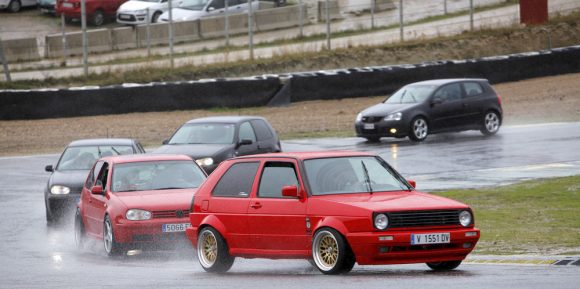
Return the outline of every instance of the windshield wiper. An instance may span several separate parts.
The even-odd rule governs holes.
[[[369,176],[368,171],[365,164],[364,165],[364,161],[361,160],[361,164],[363,169],[365,180],[366,185],[367,183],[367,188],[370,193],[372,194],[373,192]]]

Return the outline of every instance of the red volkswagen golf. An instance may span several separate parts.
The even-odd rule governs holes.
[[[207,178],[202,169],[189,157],[177,155],[135,155],[131,156],[119,156],[103,158],[96,162],[89,174],[83,188],[75,217],[75,239],[78,248],[82,248],[88,237],[102,240],[107,255],[121,254],[130,249],[153,246],[158,247],[173,244],[180,239],[186,239],[183,232],[190,225],[188,218],[193,197],[197,187]]]
[[[198,252],[199,261],[204,269],[211,272],[224,272],[230,269],[235,257],[258,258],[295,258],[310,259],[323,274],[336,274],[349,272],[356,262],[361,265],[384,264],[425,263],[434,270],[450,270],[456,268],[473,249],[479,238],[479,230],[474,227],[473,212],[467,205],[448,199],[415,191],[413,181],[407,181],[383,160],[376,155],[354,152],[317,152],[313,153],[283,153],[237,158],[226,161],[215,170],[197,192],[190,217],[191,225],[185,232]]]

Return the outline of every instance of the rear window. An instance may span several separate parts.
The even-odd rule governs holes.
[[[255,130],[258,140],[265,140],[270,139],[274,136],[273,135],[268,125],[262,120],[252,120],[251,123]]]
[[[245,162],[243,163],[237,163],[231,166],[225,174],[223,175],[214,188],[212,194],[213,196],[230,197],[240,197],[245,198],[249,197],[255,176],[259,166],[259,162]]]
[[[483,89],[481,85],[479,83],[473,82],[468,82],[464,83],[464,86],[467,98],[468,97],[470,97],[479,95],[483,93]]]

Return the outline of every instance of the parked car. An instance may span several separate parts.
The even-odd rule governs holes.
[[[73,212],[75,205],[79,200],[83,184],[87,177],[89,171],[97,159],[104,156],[111,155],[140,154],[145,152],[141,145],[138,141],[131,139],[87,139],[74,141],[67,145],[60,157],[57,166],[47,165],[44,170],[51,173],[44,190],[44,194],[46,213],[46,220],[48,224],[59,222],[68,211]]]
[[[502,113],[501,98],[494,90],[486,79],[439,79],[413,83],[405,86],[381,103],[368,108],[357,115],[355,122],[355,128],[357,136],[365,138],[369,141],[376,142],[382,137],[392,137],[401,138],[407,136],[412,140],[419,142],[425,140],[429,134],[470,130],[479,130],[485,135],[492,135],[498,132],[503,118]]]
[[[148,23],[154,23],[158,22],[159,16],[164,12],[168,10],[168,0],[130,0],[121,5],[117,11],[117,14],[116,18],[118,23],[131,25],[135,25]],[[179,7],[184,0],[175,0],[171,3],[173,7]]]
[[[82,249],[88,237],[103,241],[105,251],[109,256],[123,254],[126,250],[134,248],[156,248],[170,247],[181,239],[186,240],[184,232],[189,225],[188,218],[192,200],[197,187],[206,179],[206,174],[191,158],[181,155],[135,155],[131,156],[115,156],[102,158],[94,165],[85,182],[75,216],[75,237],[77,248]]]
[[[246,155],[281,151],[281,145],[278,137],[274,129],[264,118],[248,116],[225,116],[221,117],[210,117],[190,120],[181,126],[170,139],[163,141],[163,145],[153,153],[168,154],[184,154],[190,156],[209,174],[217,167],[220,162],[233,157]]]
[[[174,8],[172,10],[172,18],[173,22],[198,20],[203,17],[222,15],[225,13],[225,1],[221,0],[184,0],[180,7]],[[249,8],[247,0],[228,0],[228,13],[233,14],[247,12]],[[169,22],[169,12],[167,11],[160,16],[160,22]],[[252,8],[257,11],[259,7],[259,1],[254,0],[252,3]]]
[[[407,181],[381,158],[372,154],[353,152],[307,152],[249,156],[227,160],[213,172],[197,191],[190,216],[191,226],[185,231],[197,252],[200,265],[208,272],[224,272],[229,270],[236,257],[281,259],[286,258],[310,259],[323,274],[336,274],[349,272],[356,262],[361,265],[419,263],[425,263],[434,270],[450,270],[456,268],[475,246],[480,236],[479,229],[475,228],[472,210],[467,205],[448,199],[415,191],[413,181]]]
[[[37,5],[37,4],[36,0],[0,0],[0,10],[4,10],[4,9],[9,11],[15,13],[20,11],[22,7],[32,7]]]
[[[37,0],[37,5],[41,13],[46,14],[52,14],[52,15],[56,14],[56,0]]]
[[[85,2],[86,8],[87,22],[95,26],[101,26],[107,19],[116,17],[116,12],[121,5],[128,0],[86,0]],[[81,0],[57,0],[56,12],[59,16],[63,12],[67,21],[76,20],[81,20]]]

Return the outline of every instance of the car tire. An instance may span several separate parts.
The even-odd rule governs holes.
[[[426,263],[426,265],[430,268],[435,271],[447,271],[452,270],[458,267],[462,262],[463,261],[447,261],[445,262],[438,262]]]
[[[91,18],[91,24],[98,27],[104,24],[105,20],[105,16],[102,10],[101,9],[97,9],[93,14]]]
[[[103,243],[105,251],[105,253],[109,256],[117,256],[121,254],[122,252],[121,246],[115,240],[114,232],[112,224],[110,219],[108,215],[106,215],[105,218],[103,225]]]
[[[205,227],[200,232],[198,236],[197,252],[199,261],[203,269],[208,272],[221,273],[227,272],[232,266],[235,260],[229,253],[228,247],[224,239],[218,231],[210,227]]]
[[[52,215],[47,206],[45,209],[46,214],[46,218],[47,226],[51,226],[54,225],[55,221],[55,219]]]
[[[9,3],[8,8],[8,10],[13,13],[16,13],[20,11],[21,9],[21,4],[20,0],[13,0]]]
[[[77,209],[75,216],[74,230],[75,236],[75,243],[76,247],[79,251],[83,249],[86,242],[85,230],[80,211],[80,209]]]
[[[380,137],[364,137],[366,138],[368,142],[375,143],[379,142],[380,141]]]
[[[282,7],[286,5],[286,0],[275,0],[276,6],[277,7]]]
[[[154,13],[151,19],[151,23],[157,23],[160,15],[163,14],[159,11],[158,11]]]
[[[485,135],[493,135],[497,133],[501,125],[501,119],[499,115],[496,111],[491,110],[487,112],[486,113],[482,121],[481,127],[480,131]]]
[[[345,273],[351,271],[356,261],[354,255],[343,236],[335,230],[330,228],[323,228],[316,232],[313,239],[312,246],[312,255],[315,266],[324,274],[333,275]]]
[[[408,135],[411,140],[416,142],[420,142],[424,141],[427,137],[429,132],[429,126],[427,120],[423,117],[416,117],[411,121],[409,131],[409,135]]]

